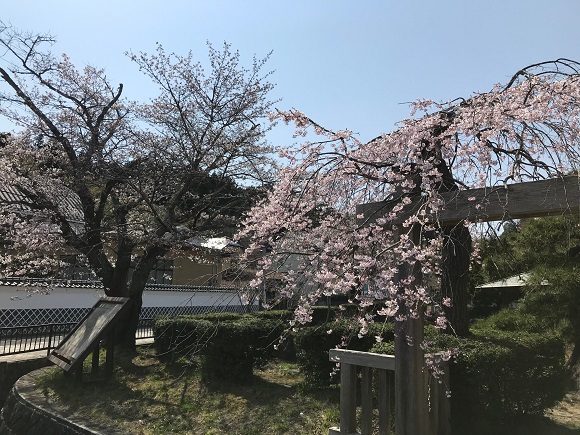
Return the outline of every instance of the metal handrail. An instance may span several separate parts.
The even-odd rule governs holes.
[[[66,323],[58,323],[18,326],[6,327],[0,327],[0,356],[17,354],[35,351],[47,350],[47,353],[59,344],[62,339],[73,329],[77,322],[70,322]],[[136,335],[136,338],[141,339],[153,337],[152,324],[152,319],[140,319]]]
[[[76,322],[69,322],[67,323],[61,323],[3,327],[0,328],[0,355],[8,355],[41,350],[50,349],[54,347],[76,324]]]

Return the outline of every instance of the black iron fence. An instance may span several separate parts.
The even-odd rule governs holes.
[[[136,333],[136,339],[141,339],[152,338],[154,337],[153,332],[153,318],[140,318],[138,326]]]
[[[0,355],[9,355],[35,351],[47,350],[47,354],[53,348],[57,346],[60,342],[72,329],[78,323],[74,322],[70,323],[59,323],[35,325],[12,327],[0,327]],[[136,334],[137,339],[153,338],[152,324],[154,319],[147,319],[141,318]]]

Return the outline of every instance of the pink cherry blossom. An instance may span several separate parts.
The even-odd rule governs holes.
[[[268,246],[267,258],[275,258],[298,273],[280,276],[284,294],[312,305],[322,296],[345,294],[362,307],[358,319],[362,334],[373,320],[367,317],[373,302],[380,304],[378,314],[403,321],[417,316],[426,304],[439,303],[445,310],[456,305],[451,298],[438,296],[437,280],[441,271],[441,250],[445,244],[444,233],[436,219],[437,213],[446,206],[440,194],[448,189],[475,188],[563,175],[578,166],[580,153],[580,65],[572,61],[561,59],[521,69],[506,86],[496,85],[488,92],[446,102],[419,100],[411,105],[411,117],[401,121],[395,131],[379,134],[368,143],[363,143],[349,130],[334,131],[320,125],[299,110],[273,112],[272,119],[294,124],[299,137],[308,136],[308,141],[279,153],[285,160],[278,174],[278,182],[267,197],[253,208],[247,218],[240,236],[251,237],[256,246]],[[355,207],[359,204],[386,200],[392,203],[366,223]],[[412,279],[399,279],[401,271],[416,268],[426,284]],[[416,196],[422,199],[421,207],[409,214],[405,206]],[[435,322],[438,328],[448,327],[447,320],[440,315]],[[264,258],[257,262],[257,268],[269,269]],[[301,321],[308,318],[307,312],[298,309]],[[484,207],[472,197],[473,209]],[[422,229],[418,237],[410,236],[417,227]],[[393,225],[401,216],[405,216],[403,225]],[[474,227],[467,220],[463,225]]]

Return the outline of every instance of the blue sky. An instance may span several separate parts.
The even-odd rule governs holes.
[[[520,68],[536,62],[564,57],[580,60],[580,0],[487,0],[441,0],[435,1],[353,0],[235,1],[215,0],[115,1],[43,0],[11,1],[3,0],[1,19],[21,29],[52,34],[59,40],[53,52],[66,52],[77,65],[91,64],[106,68],[112,82],[123,82],[128,98],[143,100],[153,96],[153,89],[124,54],[126,50],[152,52],[157,41],[168,50],[183,54],[191,50],[202,61],[206,59],[206,40],[219,47],[226,40],[249,62],[255,53],[259,58],[273,51],[268,69],[276,70],[271,80],[278,85],[272,96],[283,100],[276,106],[281,109],[297,108],[330,129],[353,129],[365,141],[394,128],[396,122],[407,116],[409,108],[404,103],[421,98],[447,100],[489,90],[496,82],[505,82]],[[275,146],[294,143],[290,129],[279,126],[268,135]],[[5,121],[0,121],[0,130],[11,129]]]

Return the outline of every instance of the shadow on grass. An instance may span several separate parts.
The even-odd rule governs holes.
[[[101,417],[124,423],[131,423],[138,433],[141,428],[155,427],[158,433],[236,433],[245,434],[292,433],[325,434],[330,426],[338,424],[339,386],[306,389],[301,382],[302,378],[295,365],[278,362],[270,364],[265,370],[259,370],[244,384],[220,381],[200,382],[194,362],[187,365],[162,363],[151,354],[146,354],[134,360],[119,359],[115,378],[109,382],[79,386],[63,383],[56,376],[50,383],[57,395],[70,404],[72,411],[80,410],[93,416],[95,408],[101,408]],[[580,435],[580,429],[571,429],[544,417],[524,417],[505,428],[499,428],[491,422],[462,431],[454,430],[456,435]]]
[[[580,435],[580,429],[572,429],[553,421],[546,417],[523,417],[517,421],[515,421],[509,426],[496,433],[499,435]]]
[[[472,420],[461,423],[456,421],[452,427],[454,434],[463,435],[560,435],[580,435],[580,429],[572,429],[556,422],[547,417],[539,416],[523,416],[511,420],[501,425],[494,421],[481,419],[474,421]]]
[[[307,396],[317,402],[327,403],[334,406],[338,409],[339,405],[339,396],[340,392],[338,386],[310,388],[304,386],[301,376],[292,374],[285,376],[278,373],[274,374],[259,370],[244,382],[239,383],[216,380],[202,382],[208,394],[227,394],[236,396],[244,399],[251,408],[255,407],[274,404],[285,399],[301,397],[305,400]]]

